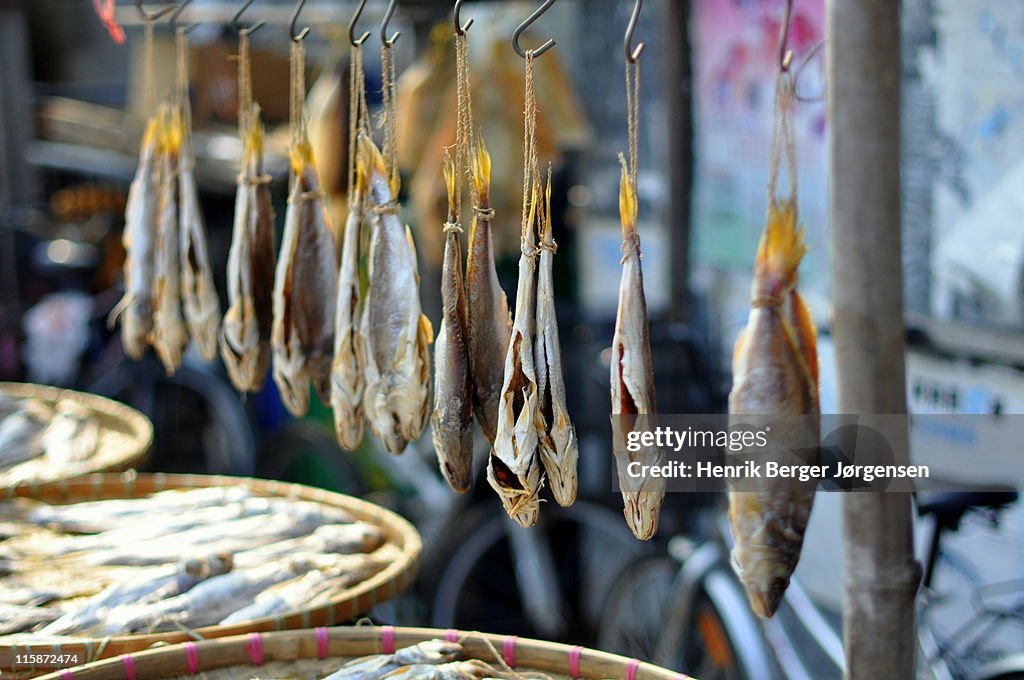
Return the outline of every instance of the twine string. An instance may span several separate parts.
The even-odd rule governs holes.
[[[522,210],[521,239],[524,253],[531,249],[532,235],[531,212],[531,205],[534,194],[532,190],[537,180],[539,174],[536,141],[536,98],[534,78],[534,54],[532,50],[526,53],[525,65],[524,124],[523,204]]]
[[[364,63],[362,45],[351,45],[349,77],[349,146],[348,169],[348,193],[351,202],[355,200],[355,187],[357,179],[357,139],[359,132],[370,133],[367,110]]]
[[[382,153],[385,163],[386,171],[393,196],[398,196],[400,187],[400,178],[397,163],[397,148],[396,87],[396,67],[393,48],[384,43],[381,50],[382,84],[382,107],[380,125],[384,130],[384,142]]]
[[[157,108],[155,81],[154,54],[154,20],[147,17],[144,24],[144,112],[147,118],[153,116]]]
[[[249,28],[243,28],[239,32],[238,79],[238,112],[239,136],[244,139],[251,122],[251,118],[253,114],[253,105]]]
[[[780,168],[784,157],[789,184],[789,194],[787,198],[795,203],[797,199],[797,170],[795,144],[793,128],[793,118],[796,101],[795,82],[791,73],[787,71],[780,71],[777,76],[775,92],[769,180],[768,187],[769,201],[776,201],[777,184]]]

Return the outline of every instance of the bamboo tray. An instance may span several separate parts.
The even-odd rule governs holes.
[[[527,674],[530,680],[539,680],[538,673],[555,680],[595,680],[607,678],[619,680],[688,680],[687,676],[634,659],[568,645],[504,636],[433,629],[358,626],[247,635],[208,641],[193,642],[139,652],[62,670],[43,676],[42,680],[184,680],[198,677],[207,680],[251,680],[287,677],[296,680],[314,680],[334,671],[350,658],[393,651],[425,640],[442,639],[461,642],[468,657],[483,660],[498,668]]]
[[[41,640],[37,643],[23,636],[16,642],[0,642],[0,671],[28,671],[24,664],[13,665],[15,655],[48,654],[72,654],[83,662],[145,649],[157,643],[164,644],[266,631],[287,630],[332,625],[348,621],[400,593],[415,577],[422,548],[421,538],[411,524],[394,513],[371,503],[340,494],[295,484],[236,477],[170,474],[141,474],[130,471],[120,474],[95,474],[71,480],[15,489],[13,494],[57,504],[104,499],[141,497],[169,489],[243,485],[256,495],[281,497],[316,502],[344,509],[355,519],[380,527],[386,542],[398,548],[399,558],[368,579],[351,587],[323,606],[227,626],[210,626],[188,631],[177,631],[109,637],[101,640],[64,638],[57,642]],[[46,672],[47,668],[38,668],[36,674]]]
[[[36,465],[34,459],[0,472],[0,490],[5,490],[9,496],[15,486],[32,485],[68,479],[96,472],[124,470],[138,463],[148,452],[153,439],[153,427],[149,419],[135,409],[115,401],[95,395],[59,388],[28,383],[0,382],[0,392],[18,398],[30,398],[39,400],[50,406],[61,400],[73,400],[88,409],[99,424],[100,433],[96,451],[86,460],[66,466],[55,466],[52,462]]]

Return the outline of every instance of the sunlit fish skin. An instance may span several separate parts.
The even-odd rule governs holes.
[[[433,340],[432,326],[421,310],[416,252],[410,230],[402,224],[381,154],[368,136],[361,132],[358,140],[360,165],[368,181],[371,230],[368,264],[369,284],[361,325],[366,353],[366,380],[364,407],[370,428],[388,451],[395,454],[402,453],[407,445],[422,434],[430,413],[430,345]]]
[[[426,664],[419,664],[401,667],[391,672],[384,677],[395,680],[479,680],[496,677],[499,673],[495,668],[480,660],[472,659],[465,661],[455,661],[440,665]]]
[[[620,212],[622,235],[622,270],[610,368],[611,404],[613,415],[643,415],[656,413],[656,402],[647,308],[643,284],[640,243],[636,228],[637,199],[624,162],[621,158],[622,172],[620,183]],[[624,514],[627,524],[638,539],[648,540],[656,533],[665,491],[665,480],[660,477],[637,478],[628,474],[629,463],[636,462],[646,465],[661,465],[664,461],[663,451],[653,447],[634,452],[627,451],[625,440],[616,442],[614,447],[620,487],[624,503]]]
[[[393,654],[384,654],[358,658],[350,661],[342,668],[327,676],[322,680],[377,680],[402,667],[413,665],[438,665],[452,662],[463,657],[464,653],[462,646],[457,643],[438,640],[430,640],[398,650]]]
[[[257,106],[249,115],[243,141],[244,149],[236,194],[233,231],[227,266],[228,309],[222,323],[220,339],[221,356],[232,384],[241,392],[255,392],[262,388],[269,368],[271,357],[270,345],[273,313],[272,296],[275,268],[275,254],[274,215],[268,177],[263,174],[263,130]]]
[[[291,149],[293,178],[285,220],[285,228],[274,281],[272,345],[273,353],[273,375],[286,408],[297,418],[308,412],[310,385],[324,403],[330,405],[330,383],[333,358],[338,276],[338,251],[333,230],[330,224],[308,140],[302,140]]]
[[[131,359],[139,360],[145,352],[153,326],[153,286],[155,246],[157,235],[160,161],[160,123],[158,117],[153,117],[148,124],[141,143],[139,163],[128,193],[122,242],[125,250],[124,277],[125,294],[110,318],[120,317],[122,344],[125,352]]]
[[[462,270],[461,227],[457,224],[458,218],[455,202],[456,182],[460,181],[451,157],[446,151],[443,169],[447,188],[449,209],[445,232],[445,240],[441,289],[443,313],[435,348],[435,373],[434,408],[431,420],[432,437],[441,472],[452,489],[463,494],[471,486],[473,457],[471,384],[468,350],[466,301]]]
[[[793,200],[772,201],[756,259],[750,316],[736,343],[733,361],[734,384],[729,399],[730,414],[819,414],[816,336],[807,308],[797,290],[797,269],[806,249]],[[735,545],[733,551],[734,565],[746,588],[752,608],[761,617],[771,617],[778,608],[797,563],[814,498],[814,491],[792,491],[791,482],[764,479],[757,491],[730,492],[730,519]],[[785,433],[802,441],[817,442],[819,432],[809,418],[804,431]]]
[[[479,202],[475,209],[469,240],[466,275],[468,335],[470,372],[473,388],[473,409],[475,417],[489,443],[493,446],[496,436],[499,405],[503,381],[505,353],[509,345],[512,321],[507,299],[496,272],[492,231],[493,214],[489,201],[491,160],[481,137],[475,145],[472,161],[472,176]]]
[[[5,417],[0,423],[0,470],[6,469],[37,457],[43,453],[44,449],[43,437],[51,414],[48,409],[32,404],[25,403],[21,409]]]
[[[220,303],[214,282],[208,246],[206,227],[200,205],[194,172],[195,163],[190,132],[192,121],[183,121],[183,138],[178,173],[180,240],[181,291],[184,314],[190,336],[200,356],[206,361],[212,361],[217,357],[220,314]]]
[[[565,390],[554,298],[553,262],[556,245],[552,237],[551,192],[551,179],[549,174],[545,192],[543,217],[541,221],[540,244],[536,300],[536,315],[535,362],[538,385],[538,449],[553,496],[559,505],[570,506],[575,500],[577,492],[577,476],[578,448],[575,430],[566,407]]]
[[[353,191],[343,240],[335,317],[334,355],[331,374],[331,404],[334,415],[336,436],[341,447],[348,450],[356,449],[363,439],[365,415],[363,406],[366,354],[360,329],[360,307],[361,297],[359,271],[360,247],[366,195],[365,178],[360,169]]]
[[[30,631],[39,626],[50,622],[61,616],[61,611],[55,607],[37,607],[0,603],[0,635],[5,635]]]
[[[539,492],[542,485],[541,463],[538,459],[538,389],[534,349],[534,337],[536,330],[536,289],[535,280],[536,258],[535,225],[538,214],[539,188],[534,185],[526,227],[522,237],[515,313],[511,336],[504,363],[504,374],[498,414],[498,424],[494,446],[488,459],[487,480],[498,495],[507,513],[521,526],[528,527],[536,523],[539,513]]]
[[[180,258],[178,171],[182,139],[181,119],[177,112],[166,109],[162,113],[161,136],[161,172],[159,186],[157,234],[155,246],[153,292],[153,324],[151,342],[168,375],[173,375],[181,364],[183,352],[189,342],[181,307]]]

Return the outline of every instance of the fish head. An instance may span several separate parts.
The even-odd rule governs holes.
[[[790,580],[792,568],[786,560],[768,559],[753,559],[744,564],[734,548],[733,553],[733,565],[744,584],[752,609],[759,617],[766,618],[772,617],[780,605]]]
[[[624,514],[627,524],[637,539],[642,540],[647,540],[653,537],[657,530],[660,511],[664,498],[664,491],[640,491],[624,494]]]

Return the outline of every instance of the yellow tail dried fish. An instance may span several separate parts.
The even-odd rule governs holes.
[[[162,114],[161,137],[162,145],[157,237],[155,244],[153,293],[153,326],[151,343],[169,375],[174,374],[181,363],[183,352],[188,343],[188,337],[181,309],[180,263],[179,249],[180,241],[178,213],[178,171],[182,137],[181,119],[179,114],[165,109]]]
[[[248,117],[244,139],[244,152],[237,186],[233,233],[227,268],[228,308],[221,327],[221,355],[230,378],[237,389],[246,392],[258,391],[264,383],[271,359],[270,343],[272,324],[272,296],[275,268],[274,214],[269,187],[269,178],[263,174],[263,130],[258,107],[253,107]]]
[[[366,183],[362,171],[358,171],[344,234],[339,275],[335,327],[334,352],[331,383],[331,403],[334,415],[336,434],[341,447],[352,451],[360,444],[364,435],[364,416],[363,399],[365,387],[365,350],[360,330],[360,307],[359,252],[365,203]]]
[[[647,309],[643,285],[640,244],[636,228],[637,212],[637,199],[622,156],[622,173],[620,188],[620,212],[622,232],[622,272],[615,329],[612,346],[611,373],[610,375],[612,415],[643,415],[656,413],[653,364],[650,346]],[[614,447],[620,487],[624,502],[624,515],[628,525],[637,538],[643,540],[651,538],[656,531],[665,491],[665,480],[659,477],[637,478],[628,474],[628,465],[634,461],[644,465],[661,465],[664,461],[664,452],[653,447],[631,452],[626,449],[626,441],[616,441]]]
[[[422,314],[418,288],[419,278],[415,248],[408,228],[403,228],[382,155],[367,135],[359,133],[359,162],[368,182],[370,202],[372,206],[369,263],[369,286],[361,326],[366,352],[366,386],[364,406],[371,429],[390,453],[402,453],[408,442],[421,436],[430,412],[430,369],[429,346],[434,337],[430,321]]]
[[[152,290],[157,229],[160,162],[160,126],[158,117],[153,117],[148,123],[141,143],[139,164],[128,193],[122,242],[126,253],[124,268],[124,295],[111,316],[112,320],[120,316],[122,344],[126,354],[137,361],[144,354],[153,326]]]
[[[797,211],[793,200],[778,201],[773,198],[757,254],[749,319],[736,343],[733,361],[734,384],[729,399],[730,414],[819,414],[816,334],[807,309],[797,290],[797,269],[806,249],[802,229],[797,227]],[[792,482],[764,480],[757,491],[730,492],[730,514],[734,542],[733,560],[755,612],[762,617],[771,617],[778,607],[797,563],[814,498],[814,491],[793,491]],[[818,435],[813,419],[805,419],[804,432],[790,433],[804,441],[816,442]]]
[[[540,226],[539,264],[536,297],[536,333],[534,349],[538,389],[538,411],[536,424],[538,430],[540,458],[547,474],[553,497],[562,506],[571,506],[576,499],[578,450],[575,430],[567,412],[553,288],[553,261],[556,245],[552,237],[552,217],[550,208],[551,190],[551,179],[549,170]]]
[[[536,303],[535,272],[536,265],[535,224],[538,209],[539,191],[536,184],[532,190],[528,219],[522,237],[515,316],[504,364],[504,375],[499,405],[497,429],[494,447],[488,460],[487,480],[499,496],[506,511],[520,526],[529,527],[535,523],[539,514],[539,492],[542,485],[541,464],[537,457],[538,441],[537,415],[538,411],[538,387],[535,364],[534,345]]]
[[[443,315],[435,347],[435,403],[431,424],[433,441],[441,470],[450,487],[456,492],[463,493],[471,486],[473,460],[471,384],[468,350],[466,306],[462,267],[461,228],[458,224],[458,215],[455,198],[457,174],[453,159],[446,151],[443,168],[448,194],[448,218],[444,228],[445,242],[441,287]]]
[[[499,404],[504,375],[504,359],[509,343],[512,322],[508,302],[497,276],[492,233],[493,212],[489,201],[491,159],[481,137],[475,145],[472,161],[472,172],[479,205],[474,207],[474,218],[470,234],[466,276],[470,373],[473,385],[473,411],[487,440],[493,445],[496,437]]]
[[[220,304],[214,282],[207,241],[206,227],[200,206],[194,173],[194,158],[190,133],[191,121],[185,120],[183,124],[183,137],[178,174],[179,180],[179,202],[181,274],[181,290],[184,313],[190,335],[201,357],[207,361],[213,361],[217,354],[220,310]]]
[[[333,340],[337,294],[338,258],[336,241],[325,207],[309,140],[303,139],[290,152],[294,177],[289,197],[284,233],[275,277],[273,324],[271,342],[274,360],[273,375],[287,409],[296,417],[307,413],[311,384],[325,404],[330,404],[330,384],[334,345]]]

